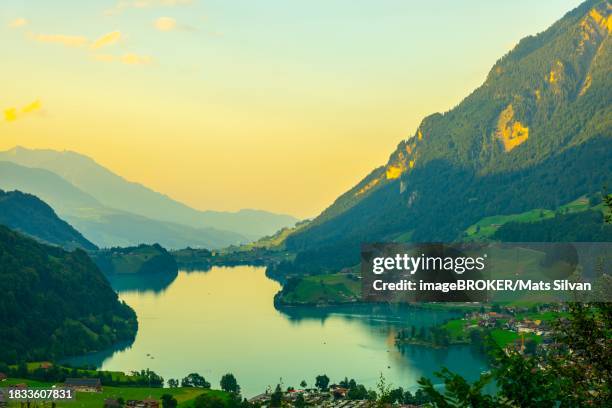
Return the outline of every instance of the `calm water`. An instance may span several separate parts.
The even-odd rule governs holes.
[[[458,346],[443,350],[414,346],[395,347],[393,339],[399,327],[431,325],[451,317],[451,313],[418,310],[405,307],[393,310],[381,307],[307,308],[278,311],[273,305],[273,296],[281,288],[278,283],[265,277],[265,268],[242,266],[228,268],[218,267],[206,272],[179,272],[178,277],[164,287],[135,291],[133,282],[126,286],[116,285],[121,297],[136,311],[139,321],[139,330],[134,343],[123,348],[72,359],[73,364],[94,364],[105,370],[129,371],[148,367],[166,378],[181,378],[191,372],[199,372],[216,387],[222,374],[231,372],[236,376],[245,396],[249,397],[263,392],[267,386],[274,386],[281,378],[285,386],[298,385],[303,378],[312,386],[316,375],[326,373],[333,383],[347,376],[374,388],[381,371],[392,384],[413,390],[420,376],[430,376],[443,365],[474,380],[487,367],[485,359],[466,346]]]

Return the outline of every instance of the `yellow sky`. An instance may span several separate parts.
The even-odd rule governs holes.
[[[326,2],[317,0],[288,6],[285,2],[262,1],[255,10],[252,2],[201,2],[174,0],[108,3],[100,0],[77,5],[66,0],[32,7],[14,0],[0,6],[0,46],[3,52],[0,136],[0,150],[16,146],[73,150],[89,156],[117,173],[200,209],[235,210],[242,208],[259,208],[303,217],[314,216],[388,157],[399,141],[413,134],[423,116],[451,108],[483,81],[490,66],[522,37],[544,29],[578,2],[567,0],[555,0],[536,13],[527,1],[509,5],[480,2],[476,14],[450,1],[443,7],[426,6],[423,2],[365,1],[355,8],[348,1]],[[499,27],[490,17],[500,14],[520,23],[495,35],[486,35]]]

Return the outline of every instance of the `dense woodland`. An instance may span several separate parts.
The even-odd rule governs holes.
[[[604,215],[599,211],[594,211],[590,210],[588,211],[571,214],[557,214],[554,218],[528,223],[511,222],[503,225],[494,233],[493,238],[504,242],[612,242],[612,224],[604,224]]]
[[[120,301],[104,276],[84,251],[78,249],[72,252],[38,242],[0,225],[0,318],[0,361],[8,363],[54,359],[106,348],[119,341],[133,340],[137,329],[136,315],[130,307]]]

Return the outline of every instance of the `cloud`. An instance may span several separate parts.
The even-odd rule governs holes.
[[[36,41],[44,43],[56,43],[61,44],[68,47],[81,47],[87,44],[88,40],[82,36],[76,36],[57,34],[32,34],[31,37]]]
[[[150,64],[154,61],[150,56],[134,54],[135,53],[127,53],[120,56],[109,54],[96,54],[92,56],[94,60],[102,62],[117,62],[122,63],[128,65],[144,65]]]
[[[152,61],[151,57],[147,56],[139,55],[131,53],[127,53],[129,54],[124,54],[121,58],[121,62],[128,65],[141,65],[150,64]]]
[[[112,46],[123,39],[123,34],[119,31],[112,31],[101,36],[91,43],[86,37],[78,36],[39,34],[30,33],[29,36],[36,41],[46,43],[57,43],[74,48],[88,46],[85,50],[98,50]],[[128,65],[145,65],[150,64],[154,61],[150,56],[131,53],[126,53],[122,55],[116,55],[111,53],[97,52],[88,52],[90,58],[96,61],[105,62],[117,62]],[[8,120],[14,116],[12,111],[5,111],[5,116]],[[35,105],[32,105],[31,109],[35,108]]]
[[[9,27],[14,28],[18,28],[26,26],[28,24],[28,20],[27,20],[24,18],[18,18],[9,23]]]
[[[4,116],[5,120],[11,122],[16,120],[17,118],[17,109],[13,107],[9,108],[4,110]]]
[[[157,30],[167,32],[176,29],[177,25],[176,20],[172,18],[168,17],[160,17],[154,21],[154,26]]]
[[[114,7],[105,11],[104,14],[107,15],[115,15],[121,13],[123,10],[131,8],[134,9],[140,9],[154,7],[171,7],[187,5],[193,3],[193,0],[121,0],[116,3]]]
[[[92,43],[91,48],[93,49],[97,49],[115,44],[123,37],[120,31],[114,31],[103,35]]]
[[[11,107],[4,110],[4,120],[8,122],[12,122],[26,115],[32,114],[37,112],[42,109],[42,105],[40,100],[35,100],[30,103],[25,105],[21,108]]]

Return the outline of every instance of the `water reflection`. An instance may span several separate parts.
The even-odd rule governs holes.
[[[136,292],[143,293],[150,292],[158,294],[162,293],[166,288],[172,284],[178,275],[178,272],[166,272],[162,273],[134,274],[117,274],[107,275],[110,284],[118,293],[134,291]]]
[[[112,357],[115,353],[127,350],[132,346],[133,342],[131,341],[117,343],[112,347],[108,349],[96,352],[89,353],[85,355],[67,358],[60,362],[73,367],[82,368],[93,368],[102,367],[106,361]]]
[[[291,321],[300,323],[303,320],[318,320],[323,322],[331,316],[335,316],[350,320],[357,319],[366,321],[371,326],[381,325],[389,327],[396,326],[406,327],[406,324],[413,325],[418,328],[422,327],[430,327],[444,322],[449,319],[455,318],[462,315],[458,312],[441,310],[440,311],[432,310],[425,311],[421,308],[405,304],[382,304],[358,304],[322,306],[315,307],[311,306],[295,306],[285,307],[276,305],[276,308]]]
[[[151,282],[145,282],[148,289],[136,288],[133,284],[121,286],[120,297],[136,310],[140,328],[132,346],[119,351],[83,357],[79,362],[88,362],[106,370],[129,371],[150,368],[166,378],[181,378],[192,372],[198,372],[215,385],[224,373],[231,372],[236,376],[245,396],[253,396],[276,384],[281,377],[285,386],[297,386],[303,379],[313,385],[315,376],[325,373],[335,382],[347,377],[374,388],[381,372],[391,384],[409,389],[416,387],[420,376],[430,377],[444,365],[472,380],[488,367],[484,358],[471,352],[469,347],[458,346],[447,349],[435,349],[407,345],[397,348],[394,341],[397,330],[413,325],[420,327],[442,322],[455,314],[449,312],[422,310],[401,305],[352,305],[323,308],[309,307],[296,307],[278,310],[274,306],[273,296],[281,289],[279,283],[266,277],[264,267],[214,267],[206,273],[180,272],[176,278],[158,291],[151,290]]]

